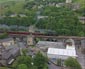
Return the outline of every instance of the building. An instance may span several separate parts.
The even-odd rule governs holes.
[[[32,26],[29,26],[29,32],[34,33],[36,29],[34,25],[30,25]]]
[[[34,36],[32,35],[28,35],[27,38],[27,45],[30,46],[30,45],[34,45]]]
[[[75,50],[71,49],[64,49],[52,48],[48,48],[47,56],[52,59],[60,59],[65,60],[69,57],[77,58],[75,57],[77,57],[76,52]]]
[[[48,18],[48,16],[38,16],[37,19],[41,19]]]
[[[7,49],[3,49],[3,51],[1,51],[0,56],[0,65],[6,66],[12,64],[13,62],[20,53],[20,49],[18,47],[14,47],[10,49],[5,50]]]
[[[61,7],[65,5],[64,3],[59,3],[54,6],[58,7]]]
[[[72,10],[75,10],[73,11],[80,9],[80,4],[78,3],[72,3],[72,7],[71,5]]]
[[[5,49],[5,47],[0,45],[0,55],[2,54],[2,53]],[[0,57],[1,57],[2,56],[0,56]]]
[[[4,46],[5,47],[12,45],[14,45],[14,41],[13,38],[6,38],[4,39],[0,39],[0,45]]]
[[[74,40],[70,39],[68,39],[68,41],[67,39],[65,43],[66,47],[65,49],[53,48],[48,48],[47,54],[48,58],[53,59],[60,59],[65,60],[69,57],[77,58],[75,57],[77,57],[76,53]]]
[[[46,49],[51,48],[56,48],[65,49],[64,43],[62,42],[58,42],[46,41],[40,41],[35,45],[38,47],[42,49],[44,49],[48,48]]]
[[[83,24],[85,24],[85,17],[79,17],[80,22]]]
[[[66,47],[68,47],[68,46],[72,48],[72,47],[75,48],[75,43],[73,39],[67,39],[65,42]]]
[[[72,3],[72,0],[66,0],[66,3]]]
[[[16,16],[23,17],[28,17],[24,14],[12,14],[8,16],[11,17],[18,17]]]

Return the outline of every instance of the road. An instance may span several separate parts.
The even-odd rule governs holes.
[[[78,58],[77,59],[80,64],[82,68],[83,69],[85,69],[85,55],[81,53],[81,51],[77,48],[76,47],[76,52],[78,56]]]
[[[55,65],[51,63],[51,64],[48,65],[48,69],[63,69],[65,68],[61,67]]]
[[[83,53],[77,52],[78,54],[78,58],[77,59],[80,64],[82,68],[83,69],[85,69],[85,55],[81,54]]]

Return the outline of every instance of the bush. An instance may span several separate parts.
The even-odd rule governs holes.
[[[67,61],[66,59],[64,63],[66,66],[67,67],[71,69],[82,69],[81,66],[77,60],[71,57],[67,59]]]
[[[0,35],[0,39],[4,39],[4,38],[8,37],[8,34],[6,33],[4,33]]]

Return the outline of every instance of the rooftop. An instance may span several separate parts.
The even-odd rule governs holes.
[[[44,46],[42,47],[49,47],[58,48],[62,48],[60,49],[64,48],[65,49],[64,43],[62,42],[57,42],[45,41],[39,41],[36,45],[36,46],[40,47]]]
[[[5,59],[7,59],[11,57],[11,56],[15,56],[19,50],[19,48],[17,47],[14,48],[9,50],[5,50],[2,54],[2,58]]]
[[[73,57],[71,56],[76,57],[77,57],[76,52],[75,50],[71,49],[62,49],[52,48],[48,48],[48,50],[47,54],[52,54],[59,55],[68,56]]]
[[[75,43],[73,39],[67,39],[66,42],[69,42],[73,44],[71,45],[75,45]]]
[[[9,41],[14,39],[12,38],[6,38],[4,39],[0,39],[0,42],[4,42]]]

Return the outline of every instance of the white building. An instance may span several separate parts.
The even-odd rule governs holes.
[[[77,57],[76,52],[75,50],[71,49],[64,49],[52,48],[48,48],[48,50],[47,54],[48,58],[63,59],[64,60],[68,58],[69,57],[77,58],[75,57]]]
[[[66,0],[66,3],[72,3],[72,0]]]
[[[54,59],[52,58],[56,59],[60,59],[64,60],[68,58],[69,57],[77,58],[75,57],[77,57],[76,53],[74,40],[70,39],[69,38],[66,42],[66,48],[65,49],[53,48],[48,48],[47,54],[48,58]]]
[[[38,16],[37,18],[39,19],[48,18],[48,16]]]

